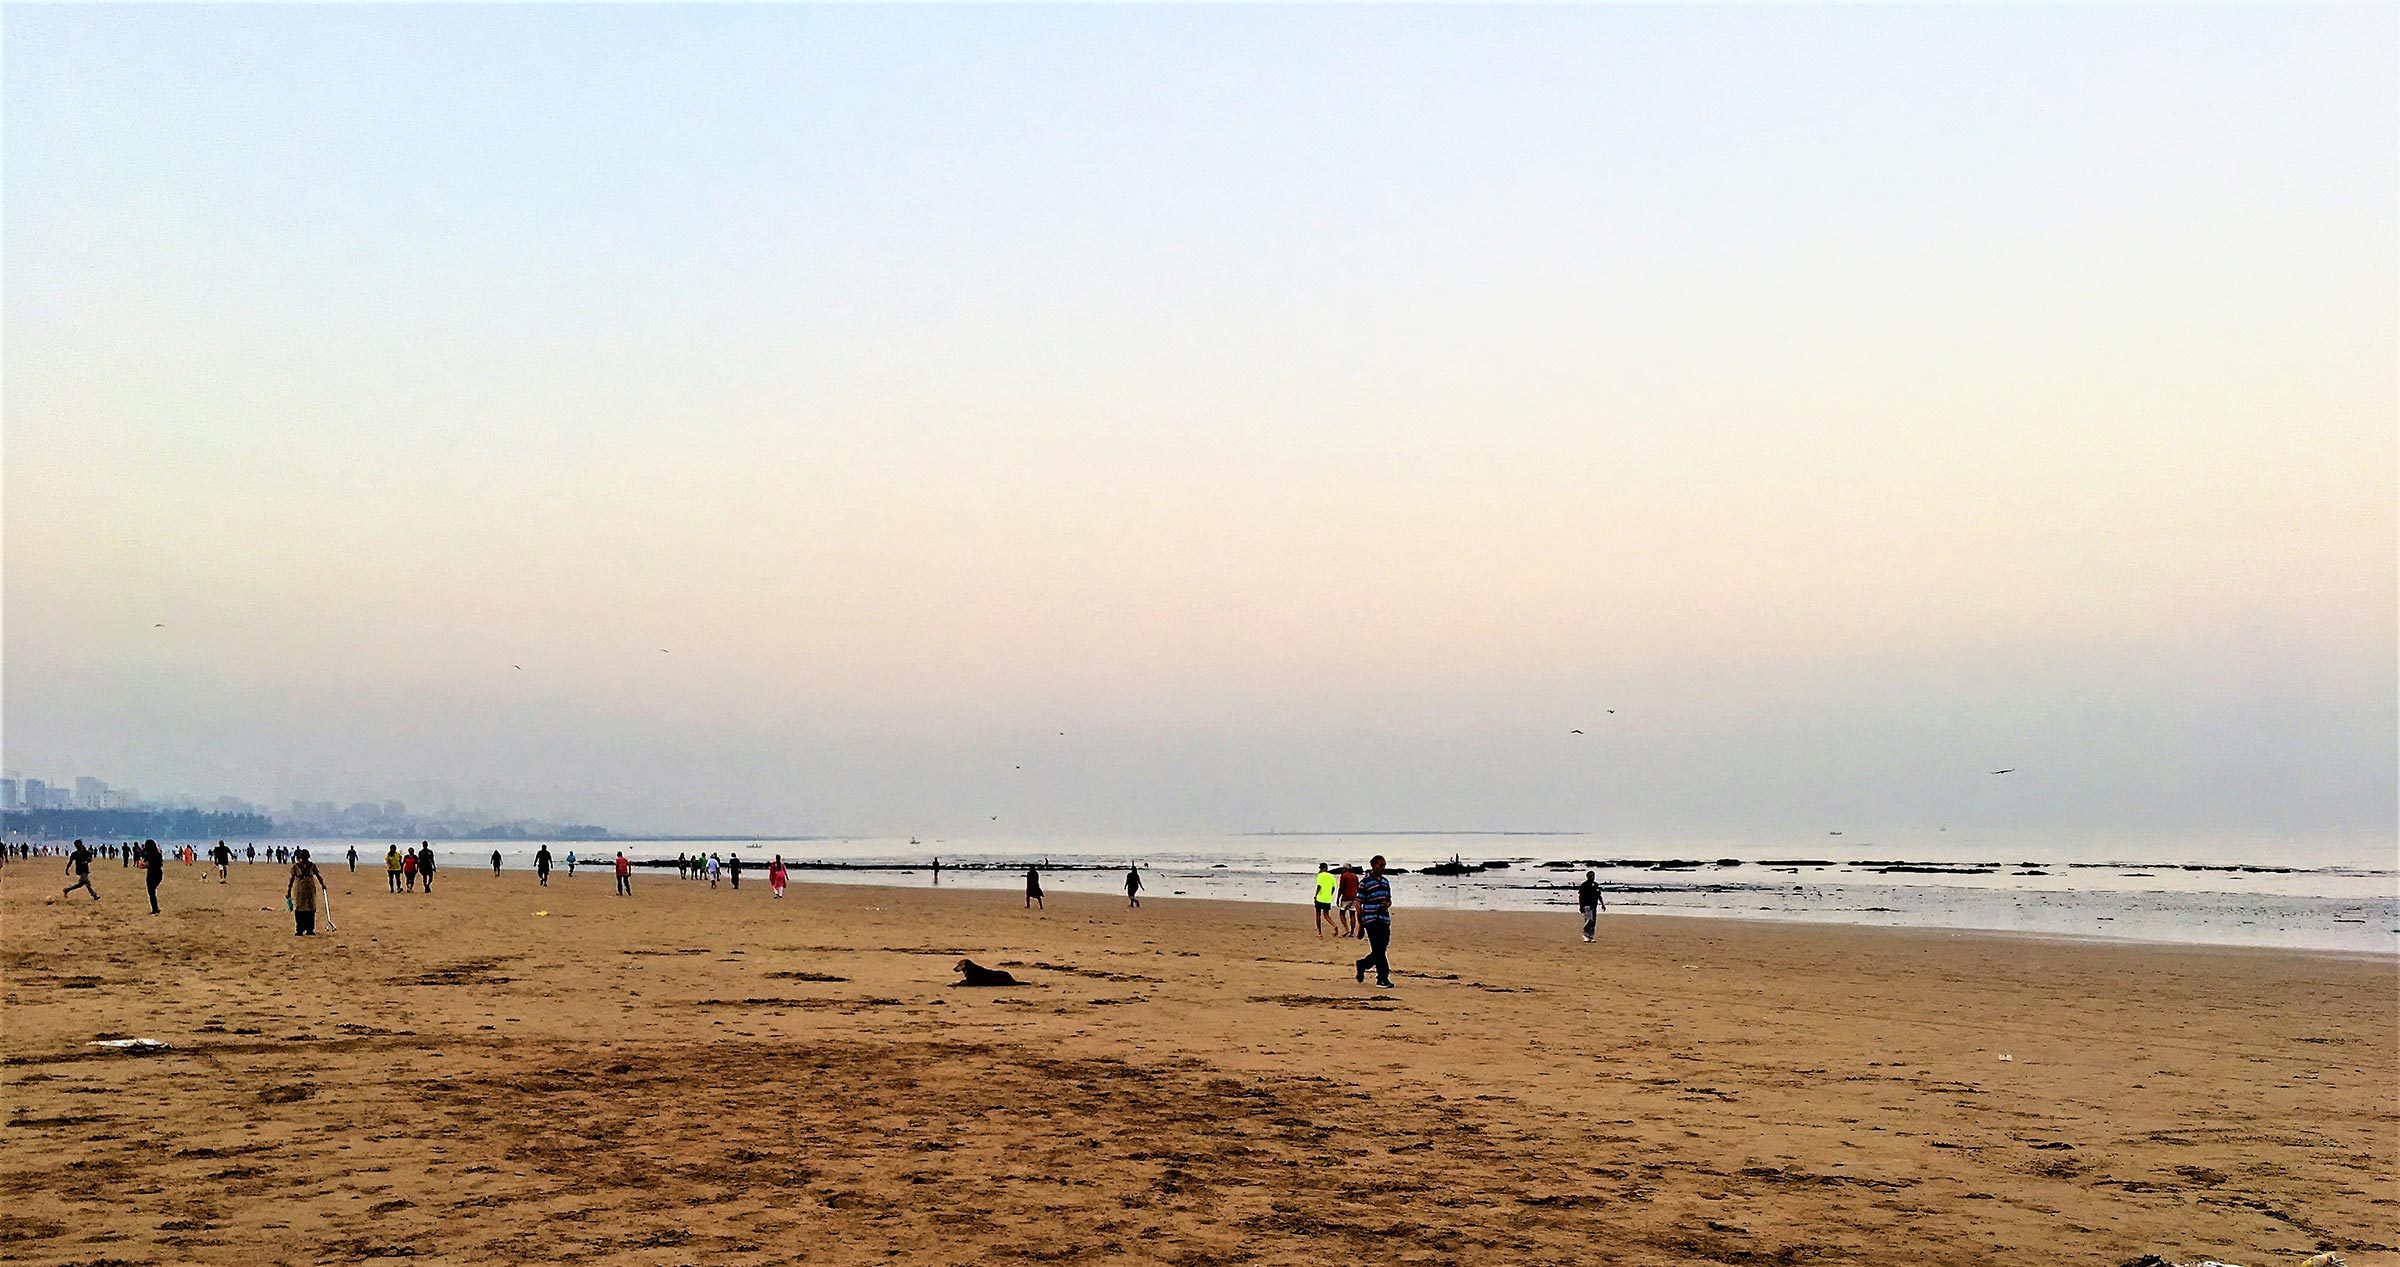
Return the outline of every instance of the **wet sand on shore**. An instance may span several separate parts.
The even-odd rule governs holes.
[[[603,870],[553,878],[446,867],[432,896],[386,894],[379,870],[333,871],[332,933],[293,938],[280,868],[236,864],[232,883],[173,864],[153,919],[134,871],[95,868],[104,902],[61,901],[55,860],[11,861],[0,875],[1,1258],[14,1263],[936,1263],[1007,1260],[1167,1263],[2120,1263],[2144,1253],[2262,1265],[2333,1247],[2358,1264],[2400,1262],[2400,966],[2387,958],[1611,915],[1585,946],[1572,916],[1414,911],[1401,878],[1390,993],[1353,983],[1358,943],[1311,936],[1309,907],[1053,893],[1045,913],[997,891],[800,884],[774,902],[760,873],[737,891],[643,871],[624,900]],[[1013,991],[950,988],[962,955],[1026,980]],[[163,1040],[152,1055],[91,1045],[109,1037]]]

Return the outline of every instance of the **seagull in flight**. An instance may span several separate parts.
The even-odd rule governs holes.
[[[1573,729],[1568,733],[1576,735],[1581,735],[1585,733],[1579,729]]]
[[[2012,767],[2004,769],[1996,770],[1991,772],[1994,776],[2001,775],[2006,775],[2014,772],[2016,768]]]
[[[522,666],[520,665],[512,664],[512,669],[522,671]]]

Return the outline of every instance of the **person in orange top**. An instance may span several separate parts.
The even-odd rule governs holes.
[[[616,881],[616,891],[618,895],[630,896],[630,885],[631,863],[620,849],[616,854],[614,862]]]

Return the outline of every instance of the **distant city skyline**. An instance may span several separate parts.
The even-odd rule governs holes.
[[[2400,809],[2400,287],[2400,12],[2388,6],[1189,6],[58,6],[12,7],[0,44],[5,207],[0,719],[11,765],[260,800],[475,804],[638,831],[987,836],[1384,828],[1575,830],[1632,840],[1964,833],[2071,841],[2392,839]]]

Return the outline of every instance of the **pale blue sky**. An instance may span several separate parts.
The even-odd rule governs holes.
[[[11,767],[282,798],[440,785],[644,827],[935,831],[1004,818],[1016,830],[1564,826],[1677,837],[1950,823],[2102,839],[2393,833],[2396,352],[2400,352],[2400,19],[2390,7],[1448,8],[9,8],[5,38],[6,734]],[[1952,773],[2014,764],[2043,772],[2006,799]],[[1620,733],[1562,750],[1563,733],[1611,707]]]

